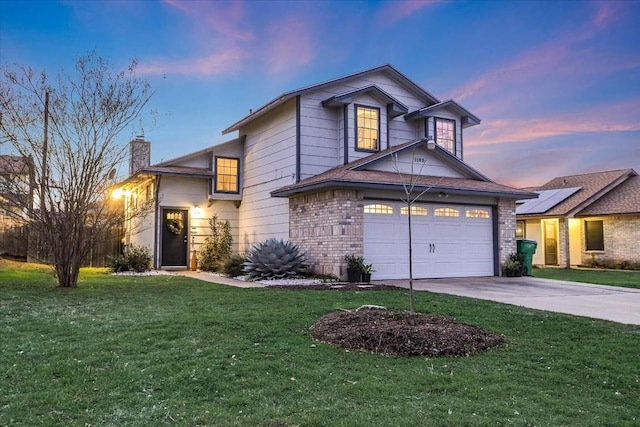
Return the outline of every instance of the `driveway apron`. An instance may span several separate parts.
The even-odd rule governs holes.
[[[479,278],[429,279],[414,280],[414,289],[418,291],[427,291],[495,301],[530,308],[612,321],[622,323],[640,325],[640,289],[625,288],[528,277],[509,278],[505,277],[483,277]],[[386,280],[384,283],[409,289],[409,280]]]

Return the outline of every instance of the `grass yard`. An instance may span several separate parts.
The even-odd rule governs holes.
[[[409,294],[404,290],[358,292],[239,289],[172,276],[142,277],[114,277],[95,270],[83,270],[78,290],[56,290],[54,278],[46,271],[0,263],[0,425],[23,426],[363,426],[460,426],[464,425],[531,426],[636,426],[640,424],[640,327],[554,314],[483,301],[419,292],[416,296],[417,311],[443,313],[504,335],[507,343],[500,348],[469,358],[394,358],[359,352],[349,352],[310,339],[309,328],[324,313],[371,304],[407,308]]]
[[[537,268],[533,270],[533,277],[588,283],[633,288],[640,288],[640,271],[624,270],[608,270],[576,269],[541,268]]]

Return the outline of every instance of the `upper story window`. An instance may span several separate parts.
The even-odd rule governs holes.
[[[216,167],[215,188],[215,192],[230,193],[239,193],[239,159],[235,158],[216,157]]]
[[[440,146],[451,153],[455,155],[455,121],[449,119],[435,118],[435,142]]]
[[[375,151],[380,151],[380,108],[368,107],[356,105],[356,150]]]

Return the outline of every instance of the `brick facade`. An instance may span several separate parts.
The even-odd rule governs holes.
[[[332,275],[346,280],[346,267],[343,257],[348,254],[363,255],[363,204],[362,197],[357,190],[331,190],[324,192],[295,197],[289,199],[290,228],[290,241],[298,246],[305,254],[310,268],[317,273]]]
[[[343,257],[348,254],[363,256],[363,223],[364,219],[362,195],[356,190],[345,190],[341,189],[295,197],[289,199],[290,228],[289,235],[290,241],[298,246],[305,254],[310,268],[316,273],[332,275],[346,280],[346,267]],[[500,200],[497,207],[498,241],[498,252],[500,267],[508,259],[509,255],[516,252],[515,221],[515,200]]]
[[[502,274],[502,265],[508,260],[509,256],[517,251],[516,232],[516,205],[515,200],[509,199],[499,199],[497,211],[498,211],[498,254],[500,269],[500,274]]]
[[[625,216],[609,216],[582,218],[581,231],[581,240],[583,243],[582,260],[581,265],[588,265],[594,261],[601,264],[612,264],[614,266],[623,262],[640,263],[640,215],[629,215]],[[587,220],[603,220],[604,247],[604,251],[584,251],[584,243],[586,240],[584,222]]]

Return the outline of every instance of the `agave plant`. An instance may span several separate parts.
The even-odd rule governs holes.
[[[271,238],[263,242],[259,243],[252,248],[247,255],[247,262],[244,263],[243,271],[247,274],[250,280],[280,279],[294,277],[298,276],[304,269],[305,258],[300,252],[297,246],[287,241]]]

